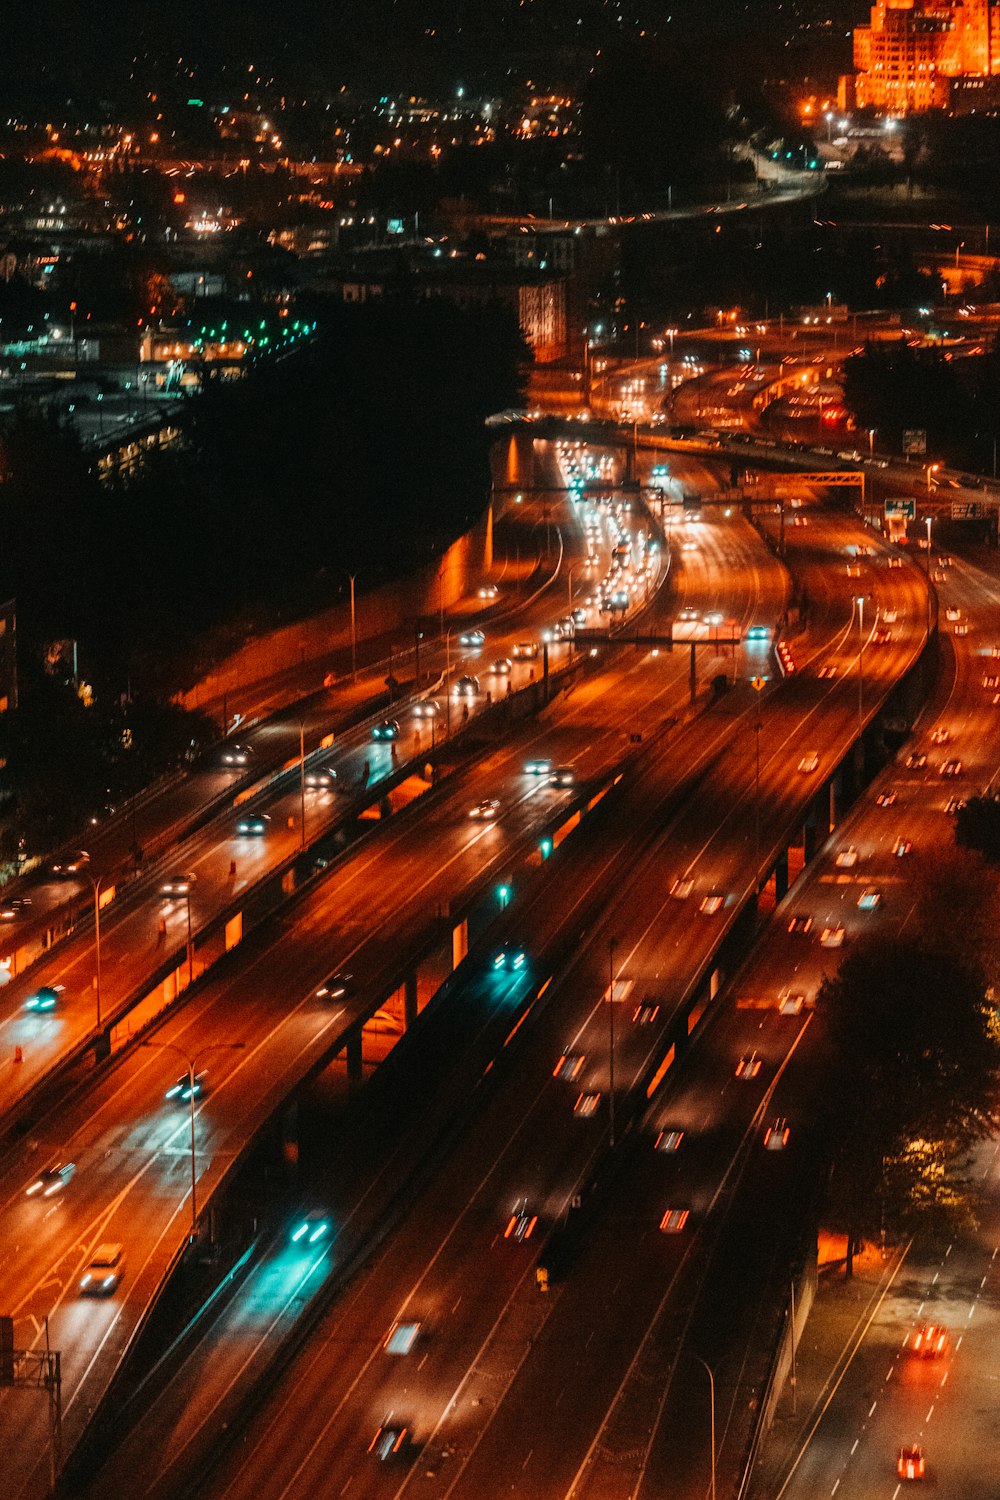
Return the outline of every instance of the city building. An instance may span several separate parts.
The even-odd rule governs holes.
[[[1000,7],[991,0],[879,0],[871,9],[869,25],[854,29],[855,77],[842,80],[842,99],[852,94],[857,107],[869,107],[895,115],[951,107],[953,94],[963,96],[962,109],[969,109],[968,79],[989,79],[1000,71]],[[972,90],[972,97],[992,102],[992,89]]]

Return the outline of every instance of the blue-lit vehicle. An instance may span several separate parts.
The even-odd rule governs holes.
[[[266,832],[271,819],[267,814],[256,812],[252,812],[242,815],[236,822],[236,833],[241,836],[263,836]]]
[[[373,726],[371,733],[372,740],[378,742],[390,742],[397,741],[400,736],[400,725],[395,719],[386,719]]]
[[[190,1074],[186,1071],[169,1087],[165,1094],[167,1100],[186,1103],[190,1102],[192,1098],[197,1099],[201,1097],[205,1088],[206,1071],[202,1070],[194,1074],[193,1082]]]
[[[328,1220],[317,1212],[312,1212],[301,1219],[294,1225],[290,1237],[291,1243],[304,1247],[311,1247],[317,1245],[327,1238],[330,1232],[330,1225]]]
[[[47,1013],[53,1011],[57,1006],[62,986],[43,985],[26,999],[24,1009],[36,1013]]]
[[[509,943],[500,948],[494,956],[492,966],[495,972],[518,972],[524,968],[527,956],[525,950],[516,944]]]

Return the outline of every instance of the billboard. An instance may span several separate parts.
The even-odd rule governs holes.
[[[925,455],[927,450],[927,435],[925,429],[909,429],[903,431],[902,440],[903,455]]]
[[[896,519],[908,521],[914,521],[916,517],[916,500],[912,497],[887,498],[884,505],[884,511],[886,519]]]

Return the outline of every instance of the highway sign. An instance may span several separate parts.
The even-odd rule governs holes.
[[[951,505],[951,519],[956,520],[980,520],[986,518],[986,510],[983,504],[979,502],[963,502],[953,501]]]
[[[911,521],[916,520],[916,500],[911,497],[886,498],[884,508],[886,520],[894,517]]]
[[[925,428],[904,430],[902,446],[905,455],[925,455],[927,450],[927,437]]]

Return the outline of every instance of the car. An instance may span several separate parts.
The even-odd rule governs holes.
[[[932,573],[932,578],[935,583],[942,583],[946,582],[947,576],[943,569],[935,568]]]
[[[336,788],[337,774],[333,768],[327,767],[315,767],[305,773],[304,779],[305,785],[308,789],[316,791],[332,791]]]
[[[811,931],[813,924],[813,918],[811,914],[801,913],[796,913],[791,916],[788,926],[788,933],[795,935],[806,935]]]
[[[672,898],[679,900],[684,900],[688,898],[693,890],[694,882],[692,878],[688,877],[677,878],[672,884],[669,893]]]
[[[207,1073],[204,1069],[194,1074],[193,1085],[191,1075],[186,1070],[167,1090],[164,1097],[168,1100],[179,1102],[190,1103],[192,1099],[199,1099],[204,1092]]]
[[[951,737],[948,729],[944,727],[936,727],[932,733],[931,738],[932,743],[939,745],[943,745],[949,743]]]
[[[983,688],[989,691],[994,691],[1000,687],[1000,676],[992,675],[985,675],[982,680],[982,684]]]
[[[270,816],[264,813],[252,812],[243,815],[238,819],[235,828],[237,835],[246,836],[261,836],[265,834],[270,822]]]
[[[872,644],[878,646],[883,646],[892,642],[892,633],[889,629],[883,628],[878,628],[874,633],[872,639]]]
[[[887,560],[887,566],[891,569],[901,569],[903,566],[903,560],[899,557],[894,555],[890,555]]]
[[[527,1199],[522,1197],[515,1204],[504,1232],[504,1238],[520,1242],[530,1239],[537,1225],[538,1217],[532,1210]]]
[[[882,891],[876,888],[866,888],[860,893],[856,904],[859,909],[865,911],[877,910],[882,905]]]
[[[953,632],[956,637],[966,637],[968,634],[968,624],[963,621],[955,625],[954,632]]]
[[[848,578],[861,578],[861,566],[857,563],[848,563],[846,569]]]
[[[387,1417],[386,1421],[378,1428],[369,1446],[368,1452],[376,1455],[380,1461],[386,1462],[396,1457],[404,1447],[408,1434],[408,1427],[393,1422]]]
[[[495,659],[492,663],[490,669],[493,676],[509,676],[512,671],[512,662],[510,658],[504,657]]]
[[[548,775],[548,784],[553,787],[562,788],[574,785],[575,779],[575,773],[572,766],[556,766],[551,769]]]
[[[950,797],[945,805],[945,810],[948,815],[954,816],[963,809],[967,804],[966,799],[959,797]]]
[[[223,765],[228,766],[243,767],[248,764],[253,754],[252,747],[243,743],[227,742],[220,753],[220,759]]]
[[[25,914],[32,903],[30,897],[13,897],[0,902],[0,921],[13,921]]]
[[[702,914],[709,915],[714,915],[724,906],[726,897],[718,893],[711,893],[703,898],[700,904],[699,909]]]
[[[414,704],[413,714],[416,719],[429,720],[436,719],[441,713],[441,706],[435,699],[423,699]]]
[[[942,778],[954,779],[962,775],[962,762],[956,758],[949,758],[942,763],[940,767],[939,773]]]
[[[836,665],[832,664],[826,664],[820,668],[817,675],[821,680],[832,680],[836,678],[838,674],[838,669]]]
[[[835,865],[839,868],[852,868],[857,865],[859,857],[859,852],[856,846],[851,845],[837,852],[835,859]]]
[[[60,985],[41,985],[38,989],[28,996],[24,1003],[24,1009],[36,1013],[44,1013],[53,1011],[57,1006],[60,994],[64,987]]]
[[[897,800],[897,793],[895,789],[891,789],[879,793],[876,798],[876,805],[883,808],[887,808],[893,806]]]
[[[742,1080],[747,1081],[754,1079],[759,1075],[762,1065],[762,1058],[755,1050],[740,1057],[735,1070],[735,1077]]]
[[[678,615],[679,620],[685,622],[696,622],[699,618],[699,614],[698,610],[690,606],[686,606],[681,608]]]
[[[573,611],[572,616],[575,626],[582,626],[586,624],[587,612],[585,608],[577,606]]]
[[[684,1228],[689,1217],[690,1210],[686,1208],[671,1208],[666,1210],[660,1222],[660,1230],[665,1233],[680,1233]]]
[[[830,948],[838,948],[842,946],[845,938],[845,927],[841,924],[831,924],[823,928],[820,938],[820,942],[822,946]]]
[[[923,1325],[916,1329],[910,1341],[910,1349],[922,1358],[935,1358],[943,1354],[946,1350],[948,1339],[946,1330],[941,1325]]]
[[[570,1051],[564,1053],[559,1060],[552,1076],[570,1081],[575,1081],[584,1067],[585,1061],[585,1055],[578,1052]]]
[[[584,1091],[578,1095],[573,1108],[573,1113],[578,1116],[588,1118],[595,1114],[599,1106],[601,1095],[599,1091]]]
[[[418,1340],[422,1326],[419,1320],[397,1320],[392,1326],[387,1336],[383,1347],[388,1354],[403,1356],[410,1353]]]
[[[188,895],[197,878],[194,873],[176,872],[166,877],[160,887],[160,894],[167,897],[184,896]]]
[[[61,878],[72,878],[84,872],[90,866],[90,857],[88,852],[84,850],[74,850],[61,855],[51,866],[52,875]]]
[[[800,992],[793,992],[785,990],[779,997],[779,1014],[796,1016],[802,1013],[805,1002],[805,996]]]
[[[470,820],[485,821],[494,821],[498,816],[501,809],[501,803],[496,799],[484,799],[468,810]]]
[[[882,611],[882,620],[886,625],[890,625],[896,623],[898,618],[898,611],[894,608],[887,608]]]
[[[656,1021],[660,1007],[658,1003],[647,997],[634,1009],[632,1018],[635,1023],[641,1025],[652,1024]]]
[[[468,648],[481,648],[485,643],[485,633],[481,630],[476,628],[471,630],[463,631],[459,636],[459,645]]]
[[[485,600],[495,600],[499,595],[499,587],[495,584],[483,584],[478,590],[478,598]]]
[[[897,1463],[897,1472],[900,1478],[906,1480],[915,1480],[925,1478],[925,1461],[922,1448],[919,1444],[901,1446],[898,1454]]]
[[[71,1162],[57,1163],[42,1170],[27,1186],[25,1196],[49,1198],[60,1192],[75,1174],[75,1164]]]
[[[514,644],[512,653],[515,660],[533,660],[537,658],[539,654],[539,646],[537,642],[531,641],[521,641]]]
[[[492,963],[493,970],[497,972],[518,972],[526,965],[526,951],[517,944],[506,944],[495,953]]]
[[[398,721],[394,719],[385,719],[372,726],[371,739],[375,742],[390,742],[397,741],[400,736],[400,727]]]
[[[904,837],[898,837],[894,843],[892,853],[897,857],[907,857],[912,851],[912,841]]]
[[[953,606],[948,606],[945,611],[946,619],[950,622],[958,622],[961,618],[961,610]]]
[[[289,1237],[291,1243],[304,1246],[312,1246],[322,1242],[330,1233],[330,1223],[320,1210],[314,1209],[293,1224]]]
[[[659,1152],[670,1154],[674,1153],[679,1149],[684,1137],[685,1132],[681,1129],[671,1127],[662,1129],[656,1139],[654,1149]]]
[[[529,759],[524,766],[524,770],[525,774],[548,777],[553,769],[553,763],[550,759],[543,757]]]
[[[325,1000],[333,1000],[349,998],[355,991],[354,976],[350,972],[336,971],[315,991],[315,998]]]
[[[86,1295],[110,1295],[119,1285],[124,1266],[124,1252],[122,1244],[109,1242],[98,1245],[94,1251],[79,1284],[80,1293]]]
[[[790,1134],[790,1128],[787,1121],[784,1117],[779,1117],[770,1124],[765,1132],[763,1145],[767,1151],[779,1151],[784,1149],[788,1142]]]
[[[470,698],[476,696],[480,690],[479,679],[474,675],[464,675],[457,680],[454,689],[454,695],[459,698]]]
[[[798,764],[798,772],[805,774],[810,774],[816,771],[819,765],[819,757],[817,752],[811,751],[801,758]]]
[[[927,760],[927,755],[923,752],[911,752],[908,756],[905,764],[907,769],[914,770],[922,769],[926,766]]]
[[[937,557],[937,565],[942,568],[946,568],[952,566],[953,560],[950,555],[943,554]]]

